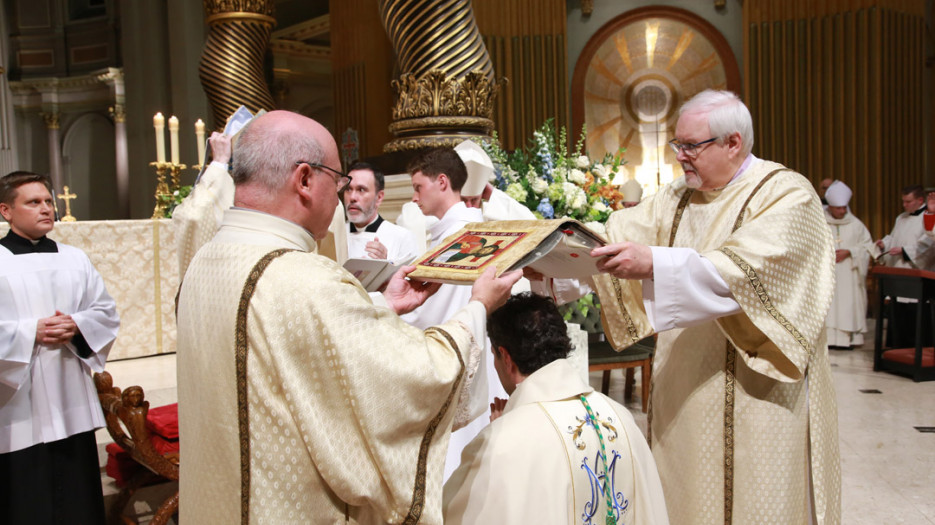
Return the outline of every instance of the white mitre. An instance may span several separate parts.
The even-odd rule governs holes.
[[[639,182],[634,179],[630,179],[621,186],[621,191],[623,195],[623,202],[640,202],[642,196],[643,190]]]
[[[465,140],[459,144],[454,148],[455,152],[460,156],[466,167],[467,171],[467,180],[461,190],[460,193],[462,197],[475,197],[481,195],[487,183],[493,178],[494,170],[492,162],[481,146],[472,140]]]
[[[852,196],[852,190],[844,183],[840,181],[834,181],[828,188],[825,194],[825,198],[829,206],[839,207],[843,206],[847,206]]]

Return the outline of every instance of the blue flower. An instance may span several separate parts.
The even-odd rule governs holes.
[[[546,219],[550,219],[554,218],[554,210],[548,198],[543,196],[536,210]]]

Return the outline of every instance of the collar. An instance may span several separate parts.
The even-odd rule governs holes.
[[[923,204],[919,209],[909,214],[912,216],[915,216],[923,214],[927,208],[927,204]]]
[[[468,208],[463,202],[459,201],[448,209],[442,218],[437,222],[428,228],[431,235],[432,242],[438,240],[448,232],[454,225],[460,227],[467,223],[474,222],[483,222],[483,214],[481,209],[473,208]]]
[[[236,207],[232,207],[224,212],[222,223],[217,237],[223,240],[228,234],[233,235],[234,239],[250,237],[258,244],[267,244],[309,252],[316,252],[317,245],[313,235],[304,228],[293,222],[258,210]]]
[[[377,231],[384,221],[384,219],[378,213],[376,218],[364,228],[363,232],[376,233]],[[355,224],[349,221],[349,229],[350,233],[356,233],[359,231]]]
[[[46,236],[41,237],[39,240],[35,241],[25,238],[15,233],[11,229],[3,239],[0,239],[0,244],[6,248],[15,255],[38,253],[57,253],[58,249],[57,244]]]
[[[580,395],[593,392],[593,388],[582,380],[578,372],[567,359],[558,359],[534,372],[518,385],[509,399],[504,410],[504,414],[517,407],[528,404],[534,403],[575,399]]]

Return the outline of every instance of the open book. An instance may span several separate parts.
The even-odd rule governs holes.
[[[374,292],[379,290],[392,276],[399,268],[409,263],[412,259],[407,260],[394,265],[391,261],[381,259],[361,258],[350,258],[344,262],[343,267],[356,277],[363,287],[369,292]]]
[[[558,278],[586,278],[598,272],[594,260],[589,254],[592,249],[606,244],[606,240],[577,221],[569,219],[551,220],[501,221],[471,223],[416,260],[417,269],[408,275],[409,279],[457,284],[471,284],[490,265],[497,267],[497,274],[527,266],[547,277]]]

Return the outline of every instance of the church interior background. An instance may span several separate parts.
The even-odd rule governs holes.
[[[549,119],[570,131],[572,145],[584,125],[586,150],[593,159],[625,148],[626,177],[636,179],[648,193],[682,174],[666,142],[672,139],[679,104],[706,87],[738,92],[753,113],[756,137],[753,154],[788,165],[816,183],[825,177],[842,180],[855,190],[851,208],[877,239],[887,233],[900,209],[900,189],[912,183],[935,187],[935,23],[935,0],[434,0],[426,19],[405,16],[408,0],[3,0],[0,15],[0,174],[20,169],[51,174],[59,193],[66,185],[77,197],[68,204],[77,221],[109,221],[115,229],[128,228],[122,221],[151,218],[157,182],[153,114],[179,118],[179,163],[197,165],[195,121],[202,118],[208,131],[222,128],[234,102],[252,109],[289,109],[316,119],[331,130],[346,159],[368,159],[389,167],[384,215],[392,219],[411,194],[408,177],[402,173],[407,150],[464,136],[447,128],[411,129],[404,116],[443,120],[442,116],[415,115],[397,100],[396,90],[407,91],[407,79],[425,79],[428,66],[420,38],[436,27],[435,39],[455,35],[455,42],[478,50],[471,63],[485,70],[479,89],[488,104],[459,121],[469,135],[496,133],[505,150],[525,147],[536,129]],[[146,227],[144,248],[111,247],[132,250],[156,284],[156,305],[138,306],[140,322],[150,324],[156,310],[155,335],[125,341],[124,346],[148,347],[142,355],[174,352],[174,332],[170,299],[178,282],[177,268],[158,262],[160,248],[172,240],[168,227]],[[243,92],[234,93],[212,76],[228,68],[247,68],[232,77]],[[930,455],[927,469],[914,471],[932,486],[935,458]],[[191,184],[197,171],[189,167],[180,171],[181,184]],[[441,67],[462,79],[467,72],[455,62]],[[929,502],[924,517],[935,524],[935,510]],[[397,19],[382,20],[380,12],[402,12]],[[224,37],[243,45],[224,47]]]

